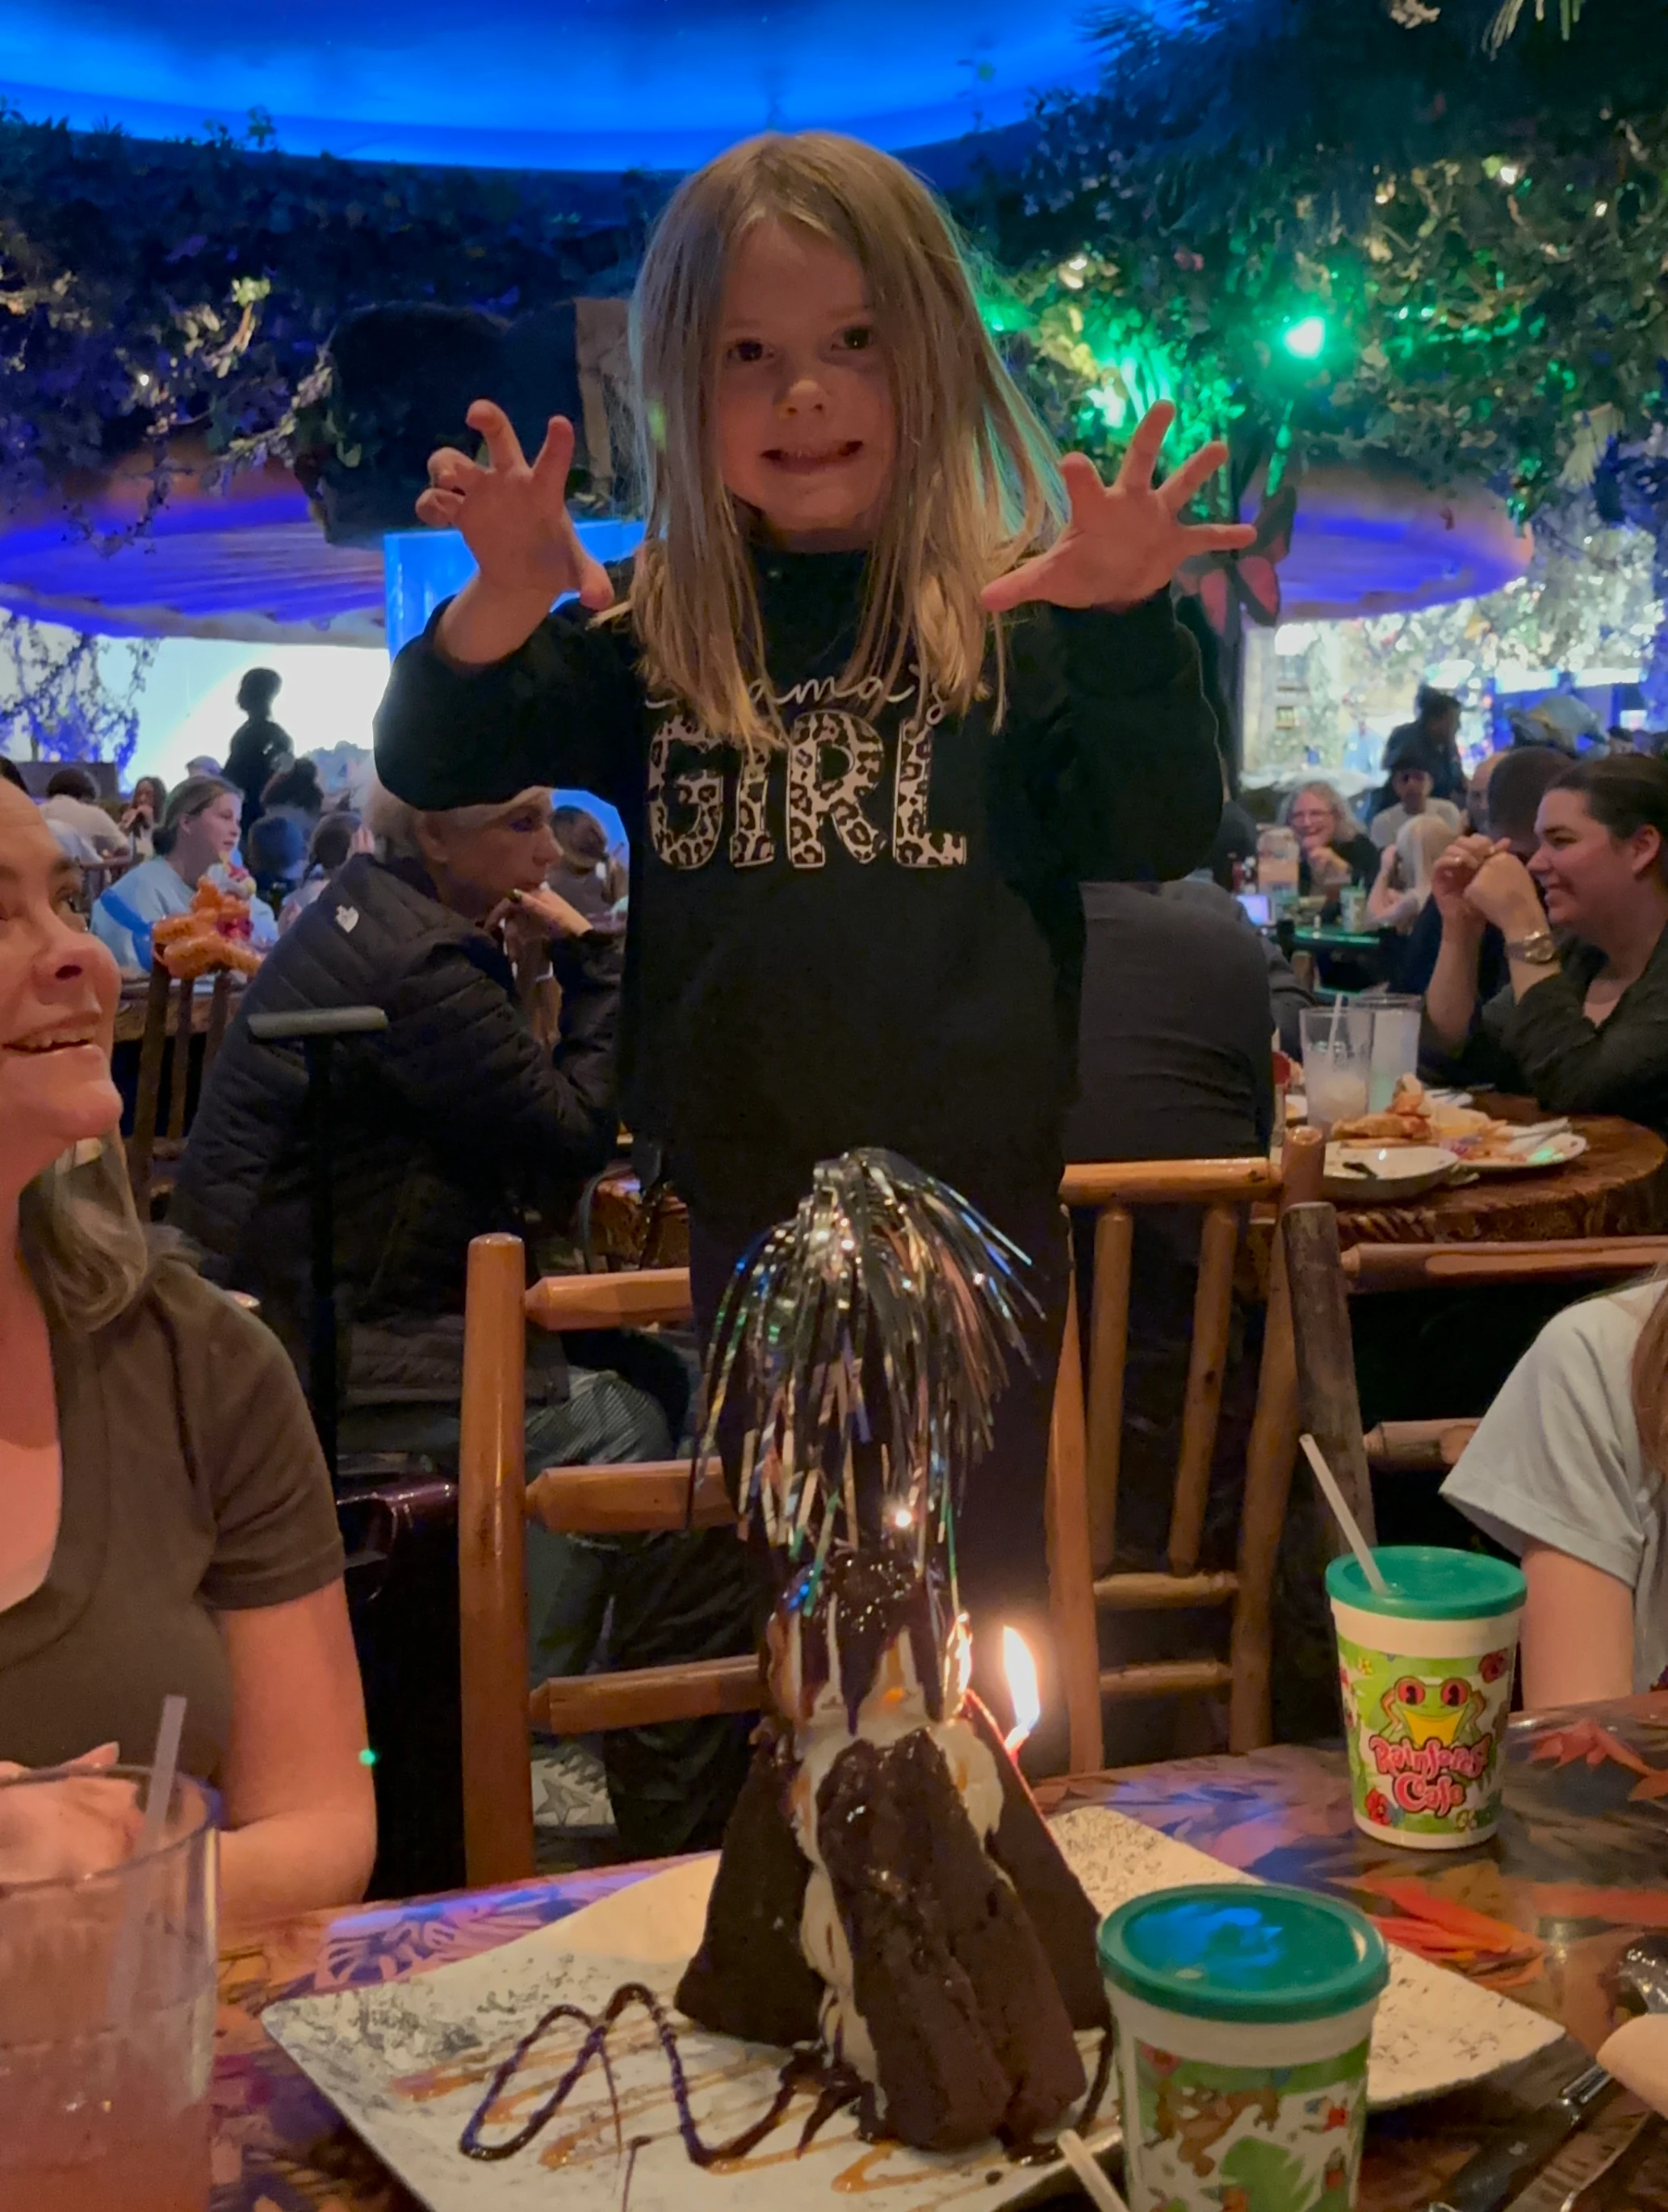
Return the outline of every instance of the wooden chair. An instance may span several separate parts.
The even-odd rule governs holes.
[[[1198,1560],[1219,1417],[1241,1219],[1252,1201],[1273,1201],[1281,1210],[1319,1189],[1323,1151],[1317,1131],[1293,1132],[1279,1164],[1256,1159],[1102,1164],[1068,1168],[1061,1191],[1066,1204],[1096,1212],[1087,1385],[1083,1379],[1074,1277],[1055,1402],[1048,1480],[1051,1603],[1069,1723],[1071,1770],[1093,1771],[1104,1763],[1102,1699],[1228,1692],[1231,1747],[1245,1751],[1270,1740],[1271,1590],[1298,1432],[1297,1381],[1289,1301],[1279,1239],[1275,1243],[1256,1409],[1250,1437],[1239,1557],[1233,1571],[1198,1571]],[[1165,1571],[1113,1573],[1135,1206],[1196,1206],[1204,1210],[1192,1344]],[[1099,1613],[1213,1607],[1231,1609],[1227,1660],[1171,1660],[1101,1668],[1097,1631]]]
[[[527,1482],[525,1459],[525,1321],[560,1331],[687,1322],[692,1310],[687,1268],[548,1277],[527,1289],[522,1241],[505,1235],[477,1237],[470,1246],[458,1471],[459,1564],[464,1839],[470,1885],[520,1880],[533,1871],[530,1728],[564,1735],[758,1710],[759,1662],[749,1656],[546,1680],[529,1692],[526,1682],[525,1521],[532,1518],[551,1532],[615,1534],[724,1526],[734,1518],[717,1462],[703,1468],[691,1505],[687,1462],[551,1468]]]
[[[1287,1216],[1285,1232],[1293,1283],[1302,1286],[1297,1310],[1301,1369],[1331,1378],[1327,1404],[1305,1408],[1305,1418],[1339,1474],[1349,1473],[1358,1511],[1363,1504],[1371,1528],[1371,1474],[1443,1474],[1453,1468],[1477,1425],[1476,1419],[1447,1418],[1382,1422],[1362,1434],[1355,1388],[1347,1297],[1413,1290],[1540,1282],[1595,1287],[1633,1279],[1668,1265],[1668,1237],[1649,1237],[1415,1245],[1367,1243],[1340,1251],[1333,1208],[1318,1204]]]
[[[126,1146],[130,1177],[141,1219],[149,1218],[153,1200],[164,1195],[172,1180],[155,1174],[157,1162],[176,1160],[184,1148],[196,990],[191,980],[174,981],[159,957],[151,969],[142,1037],[132,1134]],[[204,1083],[227,1030],[231,1013],[232,979],[229,970],[216,972],[209,997],[201,1074]],[[161,1087],[170,1035],[173,1041],[167,1120],[161,1118]]]

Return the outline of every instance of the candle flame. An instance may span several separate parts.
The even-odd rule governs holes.
[[[1013,1715],[1013,1724],[1004,1740],[1004,1747],[1010,1754],[1016,1753],[1037,1725],[1040,1712],[1039,1681],[1034,1661],[1023,1638],[1012,1626],[1004,1626],[1002,1633],[1004,1665]]]

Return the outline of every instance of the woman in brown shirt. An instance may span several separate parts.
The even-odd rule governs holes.
[[[0,1761],[52,1765],[113,1744],[125,1761],[149,1757],[165,1694],[188,1698],[183,1763],[222,1793],[222,1901],[236,1918],[345,1901],[361,1894],[374,1850],[374,1817],[360,1687],[343,1595],[342,1553],[329,1481],[294,1373],[270,1332],[176,1257],[154,1253],[135,1216],[121,1159],[109,1054],[119,980],[112,960],[73,911],[79,877],[27,798],[0,784]]]

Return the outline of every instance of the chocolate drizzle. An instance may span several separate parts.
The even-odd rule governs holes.
[[[898,1638],[906,1636],[928,1713],[934,1723],[943,1719],[945,1707],[945,1653],[949,1633],[947,1594],[931,1575],[922,1573],[912,1555],[888,1547],[867,1552],[838,1550],[822,1567],[804,1570],[787,1594],[786,1605],[800,1613],[799,1650],[804,1718],[832,1674],[832,1646],[837,1641],[842,1696],[852,1732],[857,1732],[860,1708],[874,1686],[885,1653]]]
[[[632,1982],[618,1988],[599,2015],[565,2001],[549,2008],[498,2068],[458,2139],[463,2154],[491,2163],[513,2156],[531,2144],[561,2110],[593,2063],[601,2065],[607,2083],[619,2148],[628,2154],[627,2197],[638,2155],[652,2140],[646,2136],[623,2139],[619,2097],[607,2046],[609,2033],[628,2008],[639,2004],[648,2013],[666,2058],[681,2138],[690,2162],[701,2169],[746,2157],[780,2124],[795,2094],[808,2087],[817,2089],[816,2100],[798,2137],[795,2152],[803,2154],[830,2119],[854,2104],[859,2110],[858,2137],[871,2142],[883,2140],[872,2089],[852,2069],[813,2050],[794,2050],[780,2069],[774,2097],[761,2118],[735,2137],[717,2146],[705,2143],[695,2124],[675,2028],[660,1999],[645,1984]],[[485,2144],[479,2139],[493,2107],[543,2035],[562,2019],[581,2024],[587,2033],[578,2053],[549,2095],[515,2134],[499,2143]],[[1110,2026],[1102,2033],[1095,2075],[1075,2126],[1083,2134],[1093,2126],[1109,2083],[1114,2047]],[[1030,2140],[1005,2144],[1008,2163],[1036,2166],[1057,2162],[1061,2154],[1051,2143]]]
[[[695,2125],[676,2031],[660,1999],[645,1984],[631,1982],[617,1989],[601,2014],[593,2015],[574,2003],[561,2002],[548,2009],[495,2070],[482,2099],[461,2132],[458,2148],[471,2158],[494,2162],[513,2156],[533,2142],[561,2110],[593,2064],[601,2065],[608,2087],[616,2138],[623,2152],[618,2093],[608,2049],[609,2033],[629,2007],[640,2006],[650,2017],[666,2058],[681,2137],[691,2163],[701,2168],[745,2157],[779,2125],[795,2094],[808,2084],[818,2085],[821,2094],[798,2144],[802,2152],[831,2116],[856,2100],[864,2086],[848,2069],[830,2067],[818,2052],[794,2051],[781,2069],[774,2098],[761,2119],[722,2145],[707,2145]],[[563,2019],[582,2025],[586,2033],[577,2055],[548,2097],[519,2130],[500,2143],[482,2143],[480,2135],[494,2105],[549,2028]],[[643,2142],[634,2139],[630,2147],[633,2162]]]

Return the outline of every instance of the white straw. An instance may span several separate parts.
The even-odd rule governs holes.
[[[1381,1595],[1387,1591],[1387,1583],[1333,1474],[1312,1434],[1305,1433],[1300,1439],[1301,1446],[1337,1522],[1373,1589]]]
[[[1057,2136],[1057,2144],[1092,2203],[1101,2212],[1129,2212],[1126,2206],[1077,2131],[1066,2128]]]
[[[1329,1058],[1336,1062],[1344,1001],[1342,993],[1338,993],[1334,998],[1332,1017],[1328,1033],[1327,1049]]]
[[[155,1854],[161,1844],[172,1798],[187,1701],[184,1695],[170,1694],[165,1697],[150,1771],[145,1808],[131,1860],[143,1862]],[[136,1901],[136,1889],[130,1887],[112,1952],[109,2008],[112,2025],[124,2026],[136,1994],[143,1923],[143,1910]]]

